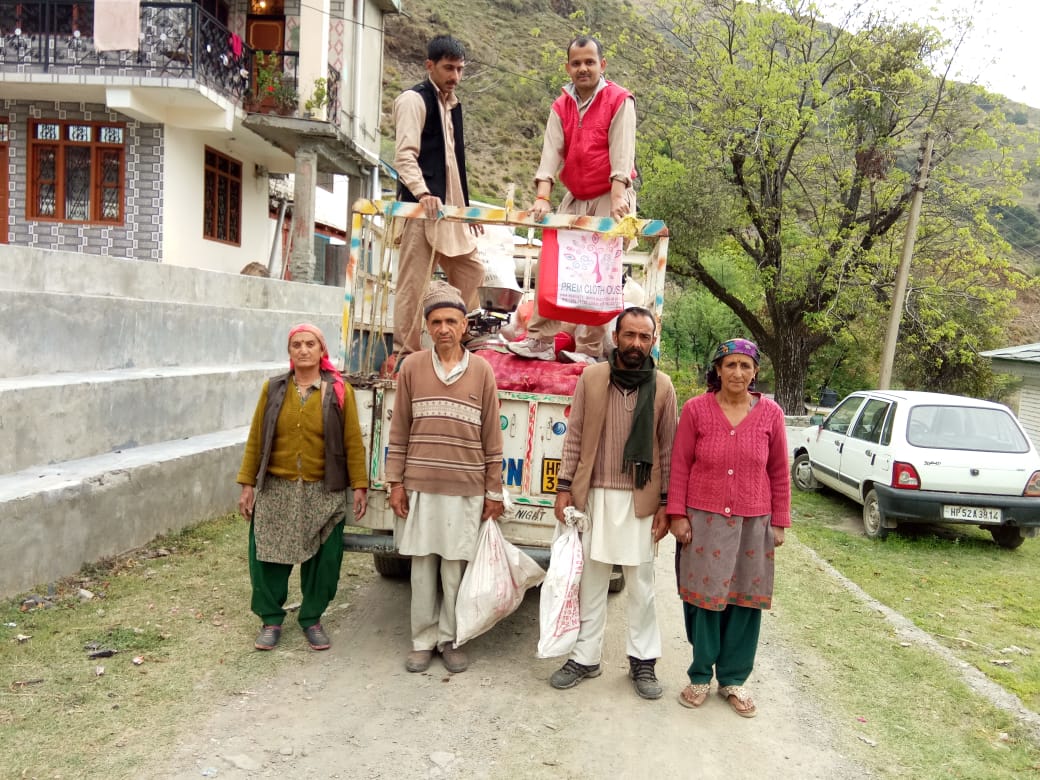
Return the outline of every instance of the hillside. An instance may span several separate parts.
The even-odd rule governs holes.
[[[463,41],[468,50],[466,73],[458,91],[465,108],[467,168],[472,198],[501,203],[510,182],[516,184],[518,203],[533,199],[533,177],[538,161],[543,130],[550,104],[565,81],[563,46],[583,29],[580,23],[568,17],[576,10],[574,0],[404,0],[402,15],[387,18],[384,79],[383,159],[393,159],[392,103],[397,93],[424,78],[425,42],[434,35],[447,32]],[[595,17],[597,7],[608,13],[613,0],[606,0],[600,5],[586,6],[586,13]],[[624,72],[608,58],[608,73],[622,82]]]
[[[537,166],[543,128],[549,107],[565,80],[563,47],[575,34],[600,28],[597,20],[614,20],[619,9],[632,6],[624,0],[404,0],[402,15],[387,18],[384,87],[383,159],[393,161],[392,103],[397,93],[424,78],[425,42],[434,35],[448,32],[464,42],[468,50],[466,74],[458,93],[465,106],[468,170],[472,198],[483,201],[502,202],[509,184],[516,184],[517,203],[526,204],[533,198],[533,175]],[[998,230],[1014,249],[1017,266],[1030,276],[1040,276],[1040,171],[1032,171],[1018,201],[993,216]],[[1003,110],[1014,127],[1035,136],[1030,142],[1011,145],[1013,155],[1024,162],[1040,157],[1040,110],[997,97],[986,108]],[[1017,342],[1040,340],[1040,296],[1023,296],[1018,301],[1024,313],[1012,326],[1012,336]],[[635,91],[638,111],[646,108],[639,103],[640,83],[626,68],[624,52],[609,52],[613,41],[607,40],[607,75]]]

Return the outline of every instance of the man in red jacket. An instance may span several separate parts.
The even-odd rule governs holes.
[[[536,199],[529,213],[540,221],[551,209],[550,196],[556,176],[568,188],[558,208],[561,214],[620,218],[636,211],[636,197],[633,189],[636,117],[633,97],[630,92],[603,77],[606,64],[599,41],[589,36],[579,36],[568,45],[566,69],[571,81],[553,103],[545,130],[541,160],[535,177]],[[508,346],[511,351],[521,357],[551,361],[555,359],[554,338],[563,323],[541,317],[536,309],[527,329],[528,339]],[[607,326],[578,326],[575,333],[576,351],[559,353],[564,362],[594,363],[603,356]]]

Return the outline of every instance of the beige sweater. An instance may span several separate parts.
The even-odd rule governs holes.
[[[429,350],[411,354],[403,364],[398,378],[385,471],[387,482],[403,482],[406,490],[454,496],[482,496],[486,491],[501,492],[502,444],[496,383],[491,366],[481,357],[471,353],[468,367],[462,377],[450,385],[445,385],[436,374]]]

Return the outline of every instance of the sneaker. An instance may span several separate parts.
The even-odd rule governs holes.
[[[581,664],[573,660],[568,660],[562,668],[553,673],[550,679],[550,685],[557,689],[568,689],[577,685],[582,679],[599,677],[602,671],[599,664],[589,666]]]
[[[561,350],[559,357],[560,363],[580,363],[588,365],[596,364],[599,361],[594,357],[587,354],[573,351]]]
[[[465,671],[468,667],[468,658],[464,650],[452,648],[449,644],[440,649],[443,664],[448,671],[452,673],[460,673]]]
[[[263,625],[254,643],[254,647],[259,650],[273,650],[279,642],[282,627],[279,625]]]
[[[507,344],[507,349],[512,353],[520,357],[528,359],[534,359],[546,361],[554,361],[556,357],[554,345],[554,340],[543,341],[532,337],[529,337],[520,342],[511,343]]]
[[[406,667],[407,671],[415,673],[427,671],[433,655],[433,650],[414,650],[408,653],[406,660]]]
[[[633,679],[637,693],[641,697],[645,699],[657,699],[662,696],[663,690],[656,677],[655,672],[656,659],[642,660],[629,656],[630,669],[629,676]]]
[[[307,641],[312,649],[318,651],[329,649],[331,645],[329,638],[323,629],[320,623],[305,628],[304,631]]]

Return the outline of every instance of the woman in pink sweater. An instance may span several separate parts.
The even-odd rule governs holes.
[[[736,338],[719,345],[707,376],[708,391],[683,405],[674,445],[667,507],[671,532],[677,539],[676,568],[679,594],[683,601],[686,632],[693,649],[693,660],[687,672],[690,682],[680,693],[679,702],[693,709],[706,702],[713,675],[718,681],[720,695],[739,716],[755,717],[757,707],[743,685],[753,669],[762,611],[771,607],[774,572],[774,548],[783,545],[785,530],[790,524],[790,489],[784,416],[780,406],[754,391],[760,352],[753,342]]]

